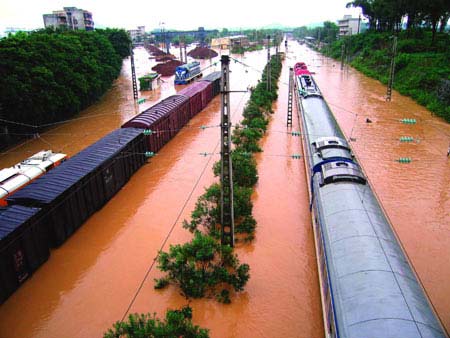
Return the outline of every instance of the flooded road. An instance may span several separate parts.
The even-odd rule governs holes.
[[[249,264],[251,277],[244,292],[233,298],[230,306],[211,300],[191,300],[195,324],[211,329],[211,337],[322,337],[323,333],[317,275],[303,161],[292,159],[289,155],[301,153],[301,139],[286,132],[287,68],[300,60],[306,61],[316,73],[315,77],[345,133],[355,139],[353,147],[367,173],[447,329],[450,325],[450,265],[450,232],[449,163],[445,155],[449,141],[450,127],[410,100],[395,93],[391,103],[384,102],[384,86],[351,70],[341,72],[338,63],[325,59],[291,41],[280,81],[279,99],[267,135],[262,142],[263,153],[257,155],[259,179],[253,199],[255,217],[258,222],[255,241],[249,244],[236,247],[240,260]],[[169,245],[188,241],[192,235],[181,227],[182,220],[189,217],[199,195],[215,180],[211,168],[218,159],[219,142],[220,98],[216,97],[204,111],[199,114],[145,166],[138,171],[121,191],[57,250],[53,250],[48,261],[0,307],[0,337],[97,337],[128,312],[157,312],[160,316],[169,308],[178,308],[188,303],[173,286],[161,291],[153,290],[153,279],[162,276],[153,261],[160,249],[168,250]],[[44,148],[67,151],[71,156],[121,125],[134,114],[129,64],[125,61],[122,74],[102,100],[82,113],[78,119],[52,129],[39,139],[30,141],[0,156],[0,166],[9,166]],[[231,61],[231,90],[242,90],[256,83],[268,55],[262,51],[235,57],[251,68]],[[148,101],[140,107],[141,111],[163,98],[176,93],[170,77],[158,91],[144,93]],[[237,123],[249,94],[245,93],[232,93],[231,98],[232,121]],[[146,74],[154,63],[142,49],[135,49],[136,75]],[[410,135],[421,139],[413,144],[401,144],[397,138]],[[404,117],[417,118],[417,125],[401,125],[397,120]],[[413,157],[411,165],[394,162],[397,157]],[[202,68],[210,66],[213,61],[202,61]],[[207,72],[221,69],[218,65],[210,68]],[[365,121],[367,116],[374,122],[368,125]],[[294,131],[298,123],[294,113]],[[212,153],[206,157],[198,154]]]

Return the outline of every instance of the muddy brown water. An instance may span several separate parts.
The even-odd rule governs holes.
[[[351,143],[354,150],[369,178],[409,258],[446,329],[450,331],[450,229],[450,158],[446,156],[450,143],[450,125],[435,116],[411,99],[394,92],[392,102],[385,102],[386,87],[348,67],[341,71],[339,62],[321,56],[303,46],[295,49],[295,53],[287,56],[304,55],[310,69],[316,72],[315,77],[330,107],[347,137],[354,139]],[[408,125],[398,122],[404,118],[414,118],[418,122],[414,125]],[[403,165],[395,161],[401,157],[411,157],[412,163]],[[416,140],[411,143],[403,143],[398,140],[403,136],[412,136]],[[366,123],[367,118],[373,123]]]
[[[196,325],[211,328],[211,337],[323,337],[318,283],[303,161],[288,157],[301,152],[301,140],[286,133],[287,68],[299,60],[305,60],[316,73],[315,77],[345,133],[356,140],[352,143],[437,310],[448,329],[450,325],[449,207],[449,163],[445,155],[449,141],[450,127],[407,98],[394,94],[393,103],[384,103],[384,86],[350,69],[341,72],[337,63],[323,58],[291,41],[281,77],[279,99],[267,135],[262,141],[263,153],[257,155],[260,178],[253,197],[254,213],[258,226],[254,243],[236,247],[240,260],[251,265],[251,278],[244,292],[234,297],[232,305],[223,305],[211,300],[191,300]],[[162,315],[167,308],[178,308],[188,303],[173,286],[160,292],[153,289],[153,279],[161,276],[155,265],[140,286],[159,249],[168,250],[169,245],[186,242],[192,236],[181,227],[182,220],[188,218],[198,196],[215,180],[210,167],[218,158],[219,129],[215,127],[220,121],[220,100],[218,96],[145,166],[138,171],[121,191],[59,248],[52,251],[50,259],[0,307],[0,337],[99,337],[113,322],[122,318],[137,293],[129,312],[155,312]],[[81,118],[51,129],[39,139],[29,141],[0,156],[0,166],[8,166],[44,148],[66,151],[71,156],[121,125],[134,114],[129,66],[125,60],[122,74],[102,100],[82,113]],[[232,90],[241,90],[256,83],[268,55],[262,51],[235,57],[252,68],[232,61],[230,78]],[[164,78],[165,82],[158,91],[142,93],[148,101],[139,107],[141,111],[161,99],[175,93],[173,78]],[[249,94],[234,92],[231,96],[232,121],[237,123]],[[135,53],[138,76],[148,72],[154,62],[144,50],[136,49]],[[396,119],[412,116],[421,122],[412,126],[397,124]],[[409,135],[420,138],[420,143],[400,144],[397,138]],[[213,64],[220,56],[212,61],[201,61],[208,71],[221,69]],[[408,156],[414,158],[410,165],[401,165],[393,160]],[[366,117],[370,117],[373,123],[365,124]],[[205,157],[198,154],[204,152],[212,154]]]

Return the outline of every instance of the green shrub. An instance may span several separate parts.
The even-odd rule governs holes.
[[[240,264],[238,258],[233,252],[231,247],[222,245],[214,238],[196,231],[191,242],[186,243],[182,245],[171,245],[168,253],[164,252],[160,252],[158,256],[158,268],[167,274],[164,278],[168,280],[172,284],[179,286],[183,294],[188,298],[200,298],[206,295],[211,296],[217,296],[217,287],[227,285],[232,288],[237,292],[242,291],[249,278],[249,266],[246,264]]]
[[[120,338],[124,337],[133,338],[145,338],[149,337],[162,338],[174,338],[178,337],[191,338],[205,338],[209,337],[209,330],[201,328],[192,323],[192,309],[188,306],[178,310],[168,310],[163,321],[157,318],[155,314],[129,314],[128,321],[122,322],[117,322],[104,334],[104,338]]]

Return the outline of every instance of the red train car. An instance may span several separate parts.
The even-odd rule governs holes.
[[[311,74],[306,65],[304,62],[299,62],[294,65],[294,72],[296,76],[306,74]]]
[[[205,108],[208,103],[212,100],[213,94],[212,87],[212,83],[205,81],[198,81],[183,89],[176,94],[181,95],[188,97],[190,101],[191,117],[195,115]]]
[[[149,108],[124,124],[121,128],[138,128],[151,130],[151,134],[147,137],[148,147],[148,151],[156,152],[160,150],[166,143],[172,139],[175,135],[189,120],[191,116],[189,98],[183,95],[173,95],[161,101],[155,105]]]

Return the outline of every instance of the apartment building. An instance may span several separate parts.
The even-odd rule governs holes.
[[[338,19],[339,32],[339,36],[345,36],[359,34],[361,30],[361,19],[359,18],[354,18],[353,19],[351,15],[344,15],[343,19],[339,20]]]
[[[94,23],[92,17],[92,13],[88,11],[74,7],[64,7],[63,10],[53,11],[53,14],[43,14],[44,27],[65,28],[72,30],[88,30],[86,31],[94,30]]]

